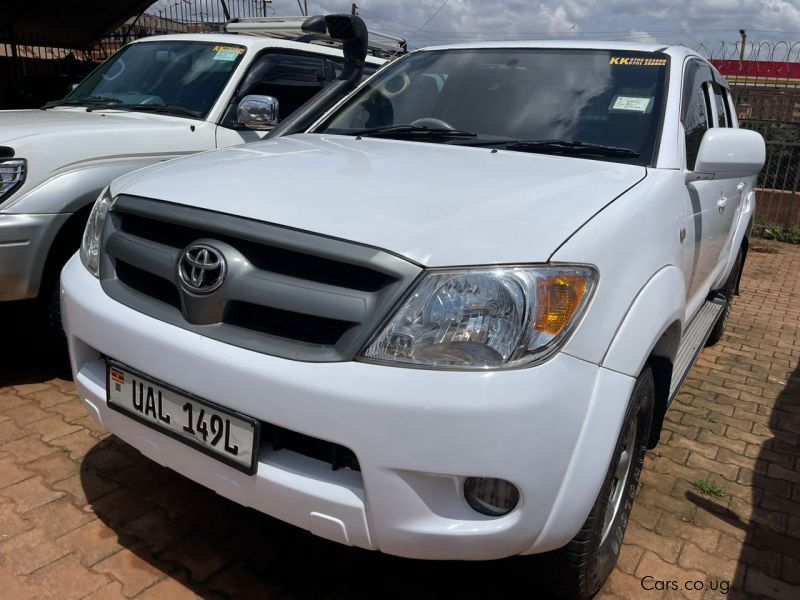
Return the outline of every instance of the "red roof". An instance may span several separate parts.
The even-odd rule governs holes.
[[[763,78],[777,80],[784,80],[789,79],[800,80],[800,62],[789,62],[722,60],[713,60],[711,61],[723,76],[730,78]]]

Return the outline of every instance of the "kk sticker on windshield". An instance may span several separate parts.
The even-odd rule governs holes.
[[[626,57],[611,57],[609,63],[610,65],[629,66],[642,66],[665,67],[667,64],[667,58],[662,58]]]
[[[245,49],[236,47],[224,46],[215,46],[212,50],[214,54],[213,60],[226,61],[235,61],[240,55],[244,53]]]
[[[654,102],[654,97],[639,97],[616,95],[613,100],[609,108],[610,112],[632,112],[644,114],[649,112]]]

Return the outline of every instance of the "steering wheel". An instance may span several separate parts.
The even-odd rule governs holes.
[[[443,120],[437,118],[431,117],[425,117],[414,121],[409,125],[420,127],[427,127],[433,129],[443,129],[451,131],[456,129],[455,127]]]
[[[393,98],[404,93],[408,88],[411,82],[407,72],[404,72],[398,76],[391,78],[378,88],[380,94],[387,98]],[[399,89],[388,89],[394,84],[399,84]]]

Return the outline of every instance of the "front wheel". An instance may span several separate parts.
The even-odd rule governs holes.
[[[611,573],[617,561],[637,490],[645,456],[655,401],[655,385],[651,367],[646,366],[635,384],[606,476],[597,499],[587,519],[578,534],[564,547],[546,556],[546,562],[551,564],[558,577],[551,578],[553,591],[566,598],[583,600],[593,597],[600,589]]]

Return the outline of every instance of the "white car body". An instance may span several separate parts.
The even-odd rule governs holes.
[[[284,51],[306,56],[342,59],[342,50],[314,44],[236,34],[179,34],[143,38],[132,43],[189,41],[246,47],[246,52],[204,119],[196,119],[179,116],[108,109],[90,112],[83,106],[28,110],[0,111],[0,147],[12,148],[14,158],[27,160],[27,172],[24,182],[9,196],[0,199],[0,301],[33,298],[39,294],[42,275],[48,260],[57,259],[51,253],[60,231],[74,238],[73,251],[79,241],[73,227],[67,227],[72,218],[85,222],[85,208],[93,203],[101,190],[117,177],[152,164],[199,152],[260,140],[268,132],[225,127],[221,120],[254,60],[268,51]],[[381,66],[385,60],[370,56],[366,63],[374,68]]]
[[[593,42],[530,42],[473,45],[458,48],[592,48],[664,53],[670,59],[667,98],[655,165],[648,166],[412,142],[305,133],[187,158],[114,180],[109,196],[145,197],[178,209],[204,210],[360,245],[407,260],[425,269],[469,265],[570,263],[596,266],[600,281],[585,315],[558,352],[539,365],[512,370],[464,371],[400,368],[358,361],[323,362],[288,360],[229,344],[155,318],[113,299],[75,255],[62,274],[62,299],[77,390],[94,419],[142,453],[229,498],[338,542],[407,557],[430,559],[487,559],[548,551],[564,546],[578,531],[598,496],[636,379],[651,355],[675,361],[682,335],[711,292],[726,282],[755,211],[754,177],[692,182],[711,191],[694,207],[688,194],[680,109],[685,62],[702,59],[683,47]],[[359,460],[360,470],[330,470],[330,465],[289,450],[262,451],[255,475],[244,474],[108,407],[105,357],[116,359],[158,381],[279,427],[350,448]],[[521,503],[506,516],[491,518],[472,510],[461,494],[465,477],[501,477],[520,488]],[[300,189],[296,182],[312,171],[317,182]],[[717,210],[720,194],[730,202],[725,211]]]

